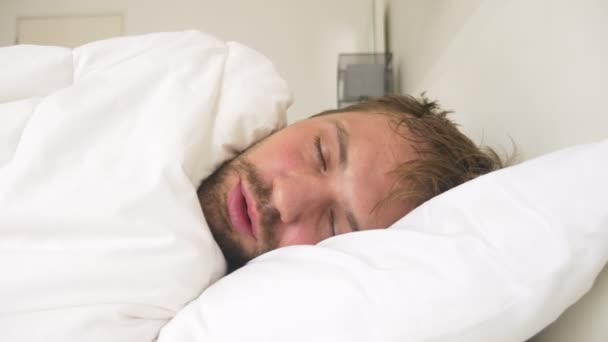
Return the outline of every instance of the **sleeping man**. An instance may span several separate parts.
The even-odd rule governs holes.
[[[434,102],[410,97],[386,97],[338,110],[324,112],[284,128],[291,97],[286,83],[268,59],[239,43],[225,42],[195,30],[124,37],[89,44],[74,49],[46,46],[17,46],[0,49],[0,65],[5,66],[0,81],[0,209],[0,303],[0,341],[154,341],[161,327],[220,278],[267,251],[294,244],[314,244],[332,236],[360,230],[386,228],[426,200],[461,183],[502,166],[494,152],[484,152],[456,129]]]
[[[387,96],[338,110],[326,111],[274,133],[221,167],[203,182],[198,191],[201,206],[208,224],[228,263],[229,270],[234,270],[256,256],[280,247],[301,244],[314,244],[332,236],[361,230],[388,227],[421,203],[440,193],[480,175],[502,167],[501,161],[491,149],[482,150],[457,129],[435,102],[408,96]]]

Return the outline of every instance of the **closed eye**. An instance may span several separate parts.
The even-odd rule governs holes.
[[[327,163],[323,154],[321,144],[321,138],[318,136],[316,136],[315,139],[315,145],[317,152],[317,157],[321,166],[322,170],[325,171],[327,170]]]
[[[329,214],[330,220],[330,226],[332,234],[332,236],[336,236],[335,222],[334,218],[334,214],[333,210],[330,210],[330,216]]]
[[[321,143],[321,139],[320,136],[316,136],[315,139],[315,145],[317,153],[317,158],[321,167],[323,171],[327,171],[327,163],[323,154]],[[336,235],[334,214],[333,210],[329,210],[329,227],[330,225],[331,236],[335,236]]]

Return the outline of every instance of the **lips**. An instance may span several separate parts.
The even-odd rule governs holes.
[[[256,238],[253,231],[252,218],[249,216],[253,208],[249,208],[245,190],[240,180],[229,193],[227,199],[227,207],[229,216],[234,229],[241,233]],[[249,204],[253,205],[250,199]]]

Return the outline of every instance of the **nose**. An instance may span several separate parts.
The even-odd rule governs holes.
[[[281,221],[284,223],[293,223],[304,218],[313,216],[315,211],[328,206],[330,199],[330,191],[328,182],[320,175],[311,173],[298,172],[300,173],[292,173],[275,177],[273,181],[272,196],[273,203],[280,214]]]

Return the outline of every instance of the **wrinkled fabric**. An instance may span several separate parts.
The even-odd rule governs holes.
[[[196,31],[189,31],[118,38],[89,44],[75,49],[43,46],[17,46],[0,49],[0,253],[0,341],[153,341],[161,327],[183,307],[224,274],[225,262],[207,227],[196,196],[196,188],[218,165],[285,124],[290,97],[286,84],[269,61],[258,53],[238,43],[221,41]]]
[[[185,308],[161,330],[159,342],[237,341],[274,342],[370,342],[514,342],[525,341],[558,317],[564,310],[587,292],[608,259],[608,207],[605,198],[608,191],[608,139],[598,143],[574,147],[486,175],[457,187],[425,203],[387,229],[362,231],[333,237],[313,246],[295,246],[278,249],[252,260],[248,265],[221,279]]]

